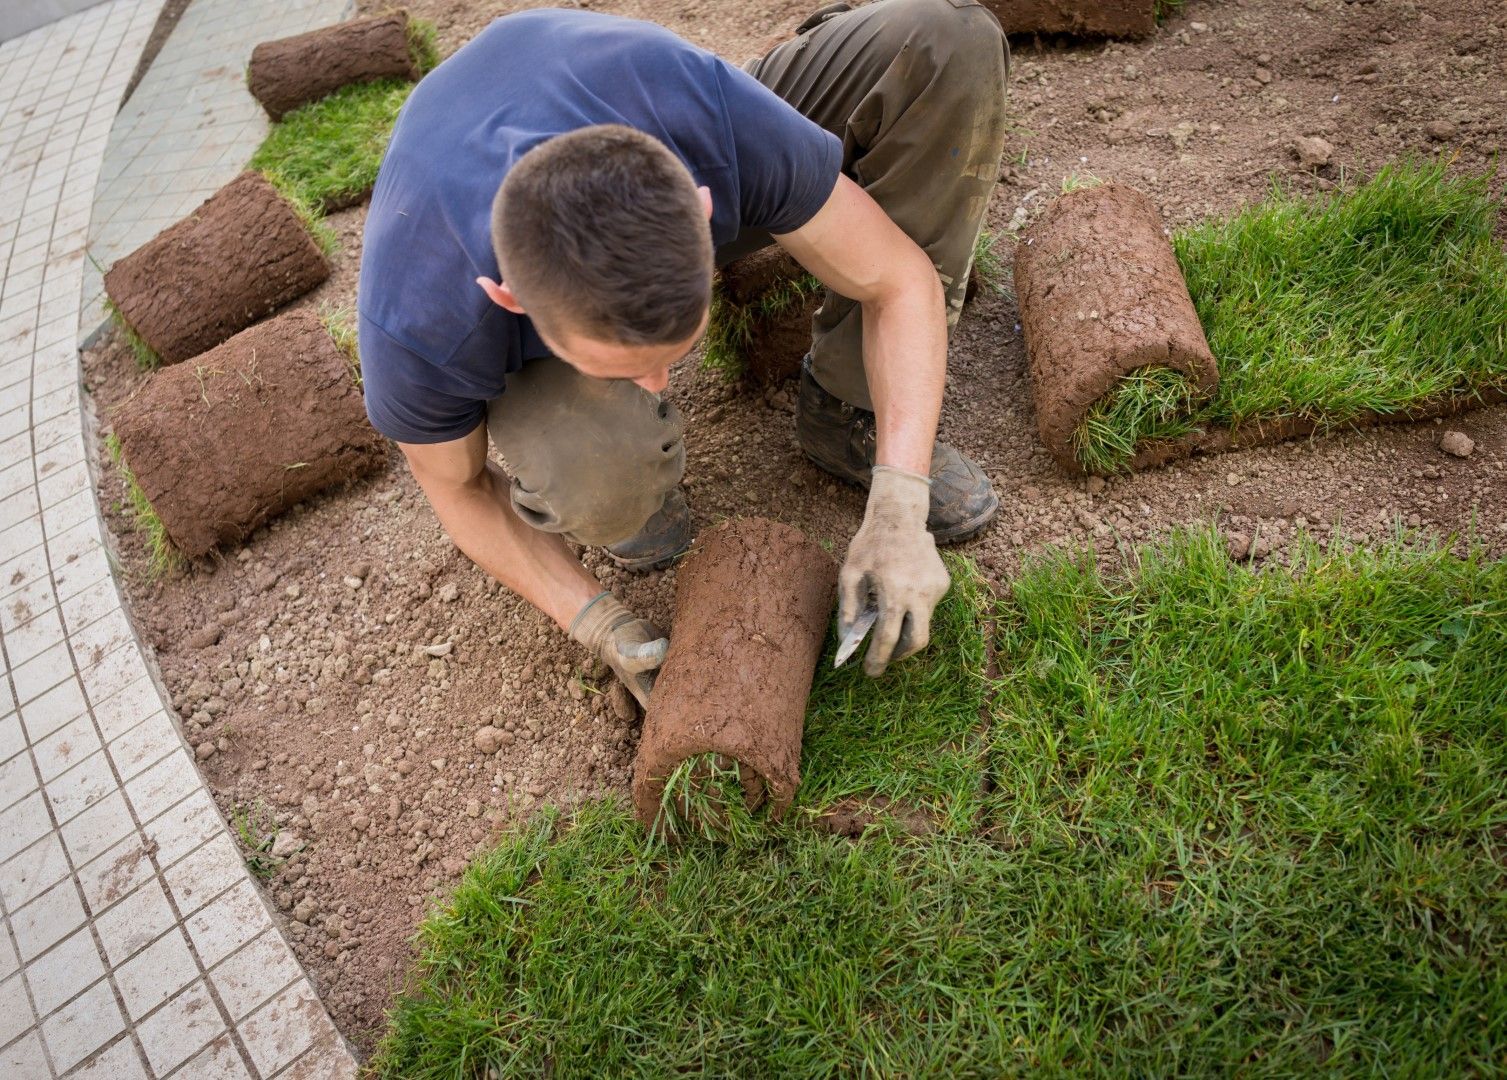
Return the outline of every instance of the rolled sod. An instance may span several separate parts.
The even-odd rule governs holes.
[[[115,414],[114,429],[126,464],[175,549],[191,557],[203,555],[219,544],[242,540],[258,526],[318,491],[362,477],[386,462],[386,443],[368,423],[351,362],[315,314],[297,310],[256,325],[189,362],[160,370]]]
[[[422,74],[410,44],[409,18],[406,11],[400,10],[383,15],[355,20],[256,45],[248,67],[248,87],[274,121],[296,108],[321,98],[348,84],[394,78],[416,80]]]
[[[1152,34],[1156,27],[1156,0],[984,0],[985,6],[997,16],[1005,33],[1059,33],[1085,37],[1138,38]]]
[[[1095,402],[1119,389],[1128,376],[1156,371],[1173,384],[1173,399],[1190,403],[1210,397],[1217,389],[1219,373],[1176,257],[1155,207],[1144,194],[1119,184],[1106,184],[1061,195],[1026,232],[1016,249],[1015,280],[1040,435],[1053,457],[1067,470],[1084,472],[1073,439]]]
[[[245,171],[219,190],[188,217],[165,230],[142,247],[116,262],[103,278],[106,292],[127,325],[167,364],[178,363],[218,345],[233,334],[322,283],[329,275],[329,264],[296,211],[261,174]]]
[[[797,790],[805,712],[815,670],[830,623],[836,586],[836,565],[826,550],[795,528],[759,517],[725,523],[701,535],[679,573],[670,651],[656,681],[634,765],[632,796],[637,815],[646,828],[654,829],[660,818],[667,780],[680,764],[704,754],[737,763],[748,811],[763,809],[776,821],[790,805]]]
[[[799,373],[801,361],[811,346],[812,318],[822,303],[824,289],[794,258],[777,246],[768,247],[721,268],[707,336],[706,361],[709,366],[746,375],[761,383],[776,384]]]

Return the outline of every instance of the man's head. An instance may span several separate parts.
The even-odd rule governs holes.
[[[509,172],[494,199],[491,226],[502,282],[479,281],[496,303],[529,316],[548,345],[585,374],[605,378],[631,378],[652,391],[664,388],[668,366],[691,349],[705,328],[713,270],[709,194],[696,186],[685,166],[658,141],[627,126],[599,125],[556,136],[525,154]]]

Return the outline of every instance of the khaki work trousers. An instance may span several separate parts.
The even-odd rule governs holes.
[[[1006,128],[1004,104],[1009,49],[994,17],[974,0],[881,0],[858,9],[831,14],[746,66],[749,73],[843,142],[843,168],[929,256],[946,290],[949,330],[960,315],[974,246],[998,172]],[[546,358],[508,377],[507,393],[489,403],[488,425],[493,442],[514,472],[513,506],[530,525],[589,544],[614,544],[637,534],[681,479],[685,460],[680,419],[672,404],[626,381],[605,382],[581,375],[563,361]],[[812,374],[828,392],[860,408],[873,409],[863,368],[861,307],[829,291],[813,321]],[[749,231],[717,252],[723,264],[772,243],[768,234]]]

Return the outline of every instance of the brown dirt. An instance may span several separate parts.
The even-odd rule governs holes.
[[[701,754],[718,752],[758,775],[771,818],[778,819],[791,804],[799,781],[799,762],[807,699],[830,620],[836,589],[837,564],[821,546],[793,527],[761,518],[747,518],[703,532],[679,573],[670,652],[656,682],[633,767],[632,799],[641,821],[649,828],[656,822],[667,778],[679,763]]]
[[[1218,371],[1173,250],[1154,206],[1144,194],[1122,184],[1110,183],[1059,196],[1026,231],[1015,252],[1014,278],[1031,377],[1032,396],[1041,440],[1060,465],[1069,472],[1082,470],[1071,439],[1093,404],[1110,392],[1129,372],[1152,365],[1181,371],[1206,399],[1218,386]]]
[[[419,73],[410,51],[408,39],[408,14],[400,10],[378,16],[356,19],[301,34],[258,44],[252,52],[248,72],[248,87],[274,121],[303,104],[317,100],[348,84],[389,78],[418,79]]]
[[[430,901],[453,887],[472,852],[487,845],[498,827],[544,803],[566,806],[604,794],[625,798],[638,725],[587,688],[585,654],[539,614],[488,581],[444,536],[411,476],[394,452],[389,469],[370,481],[304,502],[233,550],[163,580],[150,579],[144,543],[120,508],[119,476],[101,460],[101,499],[117,538],[130,602],[223,813],[264,806],[275,825],[305,844],[264,885],[342,1032],[369,1050],[411,954],[410,937]],[[1007,266],[1013,257],[1008,224],[1027,223],[1073,169],[1143,188],[1174,227],[1261,198],[1271,177],[1309,193],[1407,154],[1450,153],[1462,168],[1485,168],[1507,133],[1507,10],[1496,0],[1193,0],[1145,43],[1071,46],[1016,40],[1010,92],[1016,127],[989,213]],[[941,434],[987,468],[1003,499],[999,521],[961,549],[1002,590],[1026,558],[1053,544],[1087,545],[1112,564],[1126,545],[1160,539],[1181,525],[1215,523],[1238,552],[1262,563],[1281,563],[1297,530],[1367,539],[1389,535],[1397,522],[1439,539],[1474,528],[1488,554],[1507,555],[1507,406],[1483,409],[1449,422],[1476,441],[1468,459],[1439,450],[1444,424],[1425,423],[1248,450],[1106,482],[1070,476],[1056,466],[1034,430],[1026,362],[1010,293],[983,287],[953,339]],[[699,369],[694,359],[676,368],[669,393],[687,421],[687,493],[698,527],[748,513],[784,520],[842,554],[863,513],[863,497],[805,462],[795,444],[789,394],[766,395]],[[595,9],[658,19],[693,41],[740,60],[805,17],[815,2],[593,1]],[[584,562],[635,611],[668,626],[677,573],[626,576],[593,549]],[[141,380],[124,345],[114,340],[85,357],[87,381],[104,421]],[[514,4],[414,0],[409,10],[436,23],[448,52]],[[332,217],[344,244],[330,280],[298,305],[353,302],[364,208]],[[1308,135],[1333,144],[1330,165],[1301,168],[1292,146]],[[489,754],[473,741],[484,724],[508,736]],[[1435,141],[1426,126],[1452,123],[1455,134]]]
[[[134,252],[117,261],[104,276],[104,288],[129,325],[151,346],[165,364],[177,363],[204,352],[284,304],[308,292],[329,277],[329,264],[293,209],[259,173],[246,171],[224,186],[185,219],[169,227]]]
[[[369,424],[351,364],[313,312],[294,311],[256,325],[187,363],[164,369],[121,407],[114,420],[124,459],[178,551],[190,557],[202,556],[222,543],[238,543],[266,521],[313,494],[367,475],[387,462],[386,444]]]
[[[1154,0],[984,0],[984,4],[996,15],[1007,34],[1073,34],[1085,37],[1142,38],[1155,32]]]
[[[754,307],[749,324],[749,337],[743,352],[747,376],[760,386],[776,385],[798,375],[802,359],[810,347],[812,320],[823,300],[820,291],[776,312],[759,312],[756,307],[771,291],[785,287],[805,274],[804,268],[780,248],[771,246],[720,268],[718,285],[731,305],[741,308]]]

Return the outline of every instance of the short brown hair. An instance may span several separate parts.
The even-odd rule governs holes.
[[[503,280],[544,332],[564,326],[597,340],[621,344],[665,344],[683,341],[697,330],[709,304],[713,267],[713,248],[705,210],[689,171],[660,141],[634,129],[619,125],[597,125],[557,136],[528,151],[510,170],[493,201],[491,233]]]

